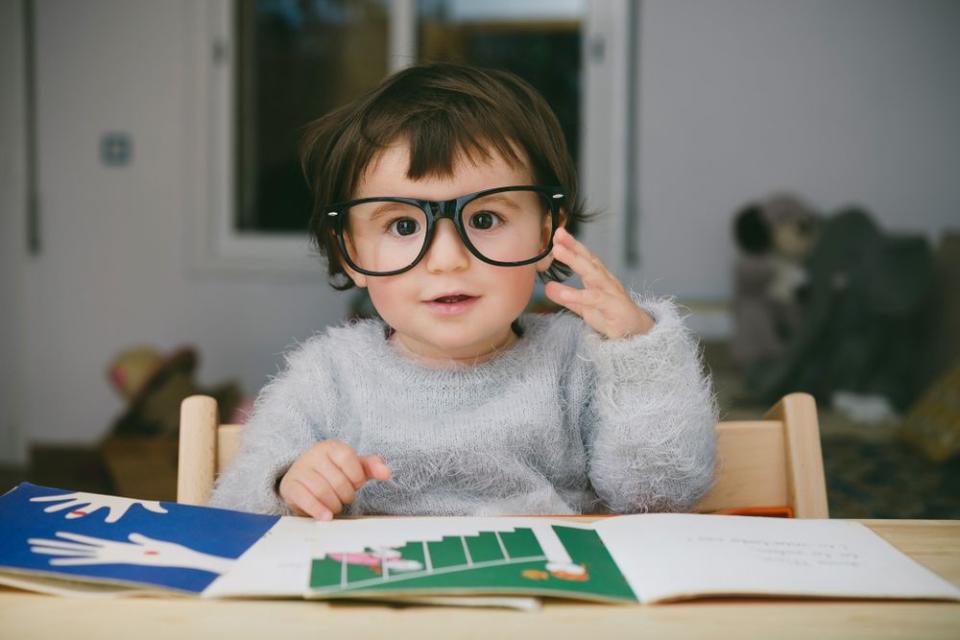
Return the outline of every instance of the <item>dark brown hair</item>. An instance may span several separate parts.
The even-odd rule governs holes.
[[[589,218],[579,194],[575,168],[558,121],[543,97],[526,82],[509,72],[448,63],[434,63],[406,68],[386,78],[378,87],[350,103],[306,125],[300,147],[301,166],[314,198],[310,229],[316,249],[327,258],[330,284],[341,291],[354,285],[342,268],[334,229],[325,213],[330,205],[351,199],[366,168],[378,153],[399,140],[405,141],[411,150],[407,176],[414,181],[426,176],[450,177],[461,154],[474,161],[490,159],[490,147],[512,166],[528,168],[535,184],[558,186],[563,190],[566,226],[571,230]],[[556,260],[541,278],[560,280],[570,275],[570,268]]]

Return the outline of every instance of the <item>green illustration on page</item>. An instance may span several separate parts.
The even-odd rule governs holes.
[[[408,594],[412,595],[492,592],[534,595],[552,595],[590,599],[636,602],[636,597],[597,533],[593,530],[544,524],[500,530],[444,535],[428,540],[410,540],[390,546],[366,547],[361,551],[329,552],[312,562],[310,584],[313,595],[327,597],[354,597],[365,594]]]

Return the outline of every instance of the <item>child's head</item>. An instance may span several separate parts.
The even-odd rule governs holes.
[[[449,64],[437,64],[408,68],[390,77],[368,95],[308,125],[302,148],[303,166],[315,198],[311,229],[318,250],[327,257],[331,283],[336,288],[367,287],[374,307],[405,343],[425,353],[463,358],[510,336],[504,334],[529,301],[537,276],[559,279],[570,273],[566,266],[553,261],[549,254],[550,234],[557,225],[569,225],[586,218],[578,194],[575,169],[556,118],[539,93],[511,73]],[[342,203],[379,197],[447,201],[499,187],[534,186],[549,188],[500,192],[448,207],[447,213],[459,212],[459,218],[427,220],[445,211],[409,202],[372,202],[341,208]],[[542,215],[531,245],[524,245],[517,224],[498,221],[492,202],[519,210],[531,202]],[[470,297],[461,303],[432,301],[451,293]],[[364,228],[384,239],[371,244]],[[358,227],[362,209],[366,226]],[[497,237],[497,228],[511,230]]]

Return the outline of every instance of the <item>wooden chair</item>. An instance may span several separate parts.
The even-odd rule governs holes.
[[[829,512],[815,398],[805,393],[793,393],[783,397],[759,420],[719,422],[717,426],[717,481],[712,489],[695,508],[700,512],[784,515],[799,518],[829,518]]]
[[[799,518],[828,518],[828,507],[815,401],[809,394],[795,393],[784,397],[759,420],[721,422],[717,425],[718,447],[718,467],[717,480],[712,490],[697,506],[696,510],[702,512],[792,516]],[[205,396],[192,396],[182,401],[181,412],[177,501],[186,504],[203,504],[208,501],[217,474],[228,466],[239,449],[241,425],[225,424],[219,426],[215,399]]]

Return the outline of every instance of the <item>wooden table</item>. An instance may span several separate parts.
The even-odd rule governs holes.
[[[97,600],[40,595],[0,587],[0,639],[54,638],[60,640],[76,638],[174,638],[186,640],[215,633],[226,639],[307,637],[318,638],[382,639],[435,637],[452,638],[575,638],[589,640],[604,637],[666,638],[826,638],[960,638],[960,603],[908,601],[764,600],[729,599],[649,606],[604,605],[549,601],[540,612],[528,613],[508,610],[422,607],[396,608],[380,605],[337,604],[314,601],[210,600],[175,598],[140,598],[117,600]],[[960,585],[960,521],[861,520],[865,524],[907,554],[955,584]]]

